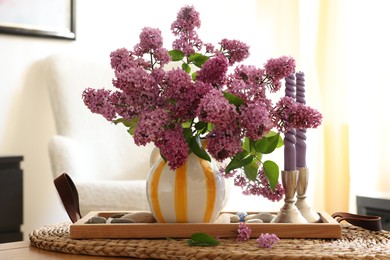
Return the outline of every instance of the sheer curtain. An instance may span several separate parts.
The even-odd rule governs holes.
[[[251,31],[251,52],[250,63],[257,64],[264,62],[269,58],[284,55],[291,55],[297,59],[297,70],[303,71],[306,76],[306,100],[308,105],[316,108],[323,113],[323,124],[317,129],[307,131],[307,161],[310,174],[308,194],[308,200],[316,210],[324,210],[329,213],[340,211],[354,212],[356,208],[356,194],[368,194],[376,192],[390,193],[390,147],[390,117],[389,113],[390,81],[388,74],[390,70],[390,41],[387,36],[387,26],[390,22],[390,16],[386,13],[390,6],[390,1],[382,0],[256,0],[236,13],[238,21],[243,9],[248,8],[247,16],[253,15],[253,10],[248,7],[255,5],[255,20],[242,29],[245,32]],[[279,209],[280,204],[270,204],[260,198],[242,197],[237,196],[245,206],[259,205],[258,209]],[[281,153],[275,155],[278,162],[283,162]]]
[[[265,58],[266,56],[291,55],[297,59],[297,69],[306,72],[306,93],[308,105],[318,108],[324,115],[322,127],[308,132],[308,167],[310,171],[309,198],[316,209],[325,210],[330,213],[337,211],[356,211],[355,194],[390,193],[390,149],[388,145],[390,141],[390,116],[389,112],[390,82],[388,75],[390,71],[390,41],[386,35],[386,27],[390,22],[390,17],[387,13],[390,3],[385,0],[344,0],[295,0],[291,1],[275,0],[257,0],[257,26],[260,32],[258,38],[259,45],[264,47],[258,55]]]
[[[360,0],[355,1],[349,0],[348,5],[345,9],[347,30],[345,36],[347,45],[351,47],[346,52],[347,65],[346,70],[350,126],[350,138],[351,178],[352,198],[355,194],[368,195],[382,193],[378,196],[385,196],[390,197],[390,135],[390,114],[389,110],[390,84],[389,76],[390,72],[390,42],[386,28],[390,22],[388,11],[390,7],[390,2],[383,0],[364,1]]]
[[[318,79],[324,116],[323,128],[324,132],[324,170],[323,174],[324,182],[324,208],[330,212],[341,210],[356,211],[356,194],[365,195],[379,193],[389,193],[390,189],[389,159],[390,151],[387,144],[389,143],[390,117],[388,106],[388,100],[390,95],[388,74],[390,70],[389,60],[390,56],[390,41],[386,35],[386,25],[390,23],[390,17],[387,12],[390,6],[390,2],[383,0],[375,0],[371,1],[359,0],[338,1],[334,0],[327,1],[321,0],[319,6],[317,48],[317,61]]]

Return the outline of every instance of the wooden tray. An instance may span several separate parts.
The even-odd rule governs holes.
[[[126,211],[120,212],[104,212],[92,211],[81,219],[70,226],[70,237],[73,239],[116,238],[120,239],[133,238],[188,238],[194,233],[206,233],[213,236],[221,238],[235,238],[237,234],[238,223],[221,224],[205,223],[143,223],[121,224],[84,224],[87,220],[95,216],[109,217],[115,214],[122,213],[126,213]],[[295,224],[291,223],[253,223],[247,224],[252,229],[251,238],[255,238],[259,237],[261,233],[274,233],[280,238],[341,238],[341,225],[334,219],[325,212],[319,212],[322,223]]]

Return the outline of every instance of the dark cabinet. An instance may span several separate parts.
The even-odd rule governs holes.
[[[357,196],[357,208],[358,214],[371,215],[381,216],[382,228],[385,230],[390,231],[390,198],[377,196],[378,197],[361,196]]]
[[[23,172],[20,166],[21,161],[23,160],[23,156],[7,156],[3,157],[0,157],[0,243],[18,241],[23,240],[23,235],[19,227],[23,224]]]

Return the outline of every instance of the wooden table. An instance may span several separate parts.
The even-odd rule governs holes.
[[[30,245],[29,241],[23,241],[19,242],[15,242],[7,243],[0,244],[0,259],[3,260],[13,259],[24,260],[31,260],[54,259],[59,259],[57,260],[66,259],[72,259],[76,260],[80,259],[91,260],[98,260],[96,259],[103,260],[118,260],[118,257],[106,257],[92,256],[69,254],[63,253],[44,250],[31,246]],[[134,258],[126,258],[129,259],[136,259]]]

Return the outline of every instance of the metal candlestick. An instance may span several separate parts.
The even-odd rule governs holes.
[[[285,203],[278,213],[276,217],[271,221],[274,223],[307,223],[306,219],[303,217],[298,209],[294,204],[295,200],[295,194],[297,186],[297,181],[299,172],[296,170],[292,171],[281,171],[282,177],[282,185],[285,191],[285,200],[284,198]]]
[[[296,189],[297,195],[297,200],[295,204],[295,205],[301,213],[303,217],[307,220],[308,223],[316,223],[320,222],[320,218],[319,214],[308,205],[306,199],[306,189],[307,191],[309,173],[308,168],[304,167],[303,167],[298,168],[299,175],[298,173],[297,191]]]

